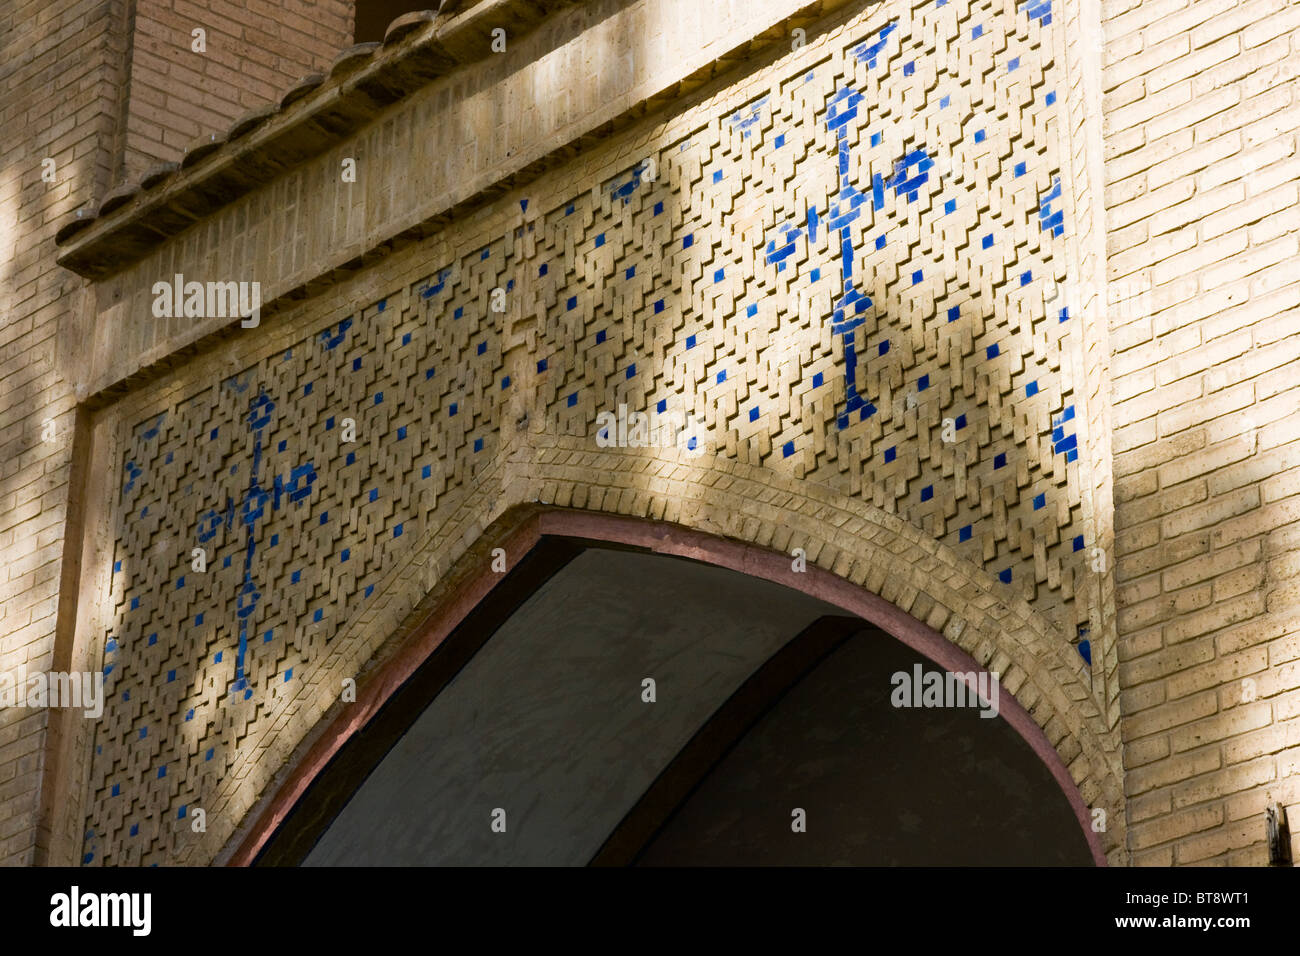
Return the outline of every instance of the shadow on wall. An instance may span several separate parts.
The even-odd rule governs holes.
[[[991,130],[973,127],[959,143],[942,143],[936,124],[882,112],[824,62],[761,95],[685,141],[671,142],[602,188],[614,195],[613,209],[577,211],[605,219],[581,231],[560,270],[571,282],[549,301],[539,354],[576,347],[586,360],[569,379],[550,373],[545,429],[624,447],[649,460],[664,442],[657,426],[694,422],[708,451],[819,482],[893,512],[949,546],[1046,615],[1088,668],[1090,611],[1072,598],[1095,555],[1083,532],[1075,397],[1060,371],[1076,347],[1068,302],[1079,297],[1068,279],[1058,284],[1059,252],[1051,244],[1065,232],[1059,172],[1027,169],[1014,150],[995,170],[969,157]],[[860,73],[878,69],[892,38],[888,28],[849,52]],[[634,222],[671,216],[657,261],[618,206],[620,195]],[[1001,189],[1019,189],[1017,203],[989,209],[990,174]],[[571,412],[594,389],[596,415]],[[645,169],[654,163],[664,181],[646,180]],[[1041,84],[1035,92],[1050,106],[1055,97]],[[1020,250],[1009,239],[1021,233],[1032,240]],[[629,313],[648,310],[644,324]]]
[[[898,37],[883,28],[844,58],[850,81],[819,60],[688,134],[639,155],[647,136],[614,145],[622,170],[560,204],[518,190],[495,209],[506,230],[410,287],[406,309],[379,300],[260,362],[181,401],[160,439],[175,443],[199,491],[183,501],[125,500],[122,541],[153,538],[162,516],[189,536],[220,530],[239,563],[213,567],[204,597],[171,620],[176,641],[161,672],[143,647],[157,594],[118,595],[119,671],[147,693],[168,682],[169,725],[182,730],[152,753],[137,780],[111,780],[114,765],[134,765],[135,741],[106,732],[93,806],[102,807],[111,785],[145,792],[149,776],[199,755],[195,801],[213,802],[215,788],[239,780],[235,804],[252,805],[279,768],[260,765],[253,744],[326,658],[334,635],[353,633],[385,571],[429,532],[425,519],[447,521],[492,475],[515,430],[598,439],[601,412],[614,414],[614,442],[650,465],[660,456],[618,424],[619,405],[648,416],[694,416],[709,447],[691,449],[768,467],[893,511],[987,569],[997,596],[1009,602],[1026,580],[1052,582],[1058,551],[1079,552],[1073,490],[1057,479],[1060,462],[1076,452],[1074,424],[1049,382],[1025,372],[1026,361],[1039,362],[1024,323],[1052,320],[991,288],[1002,282],[1031,297],[1041,260],[1002,262],[998,236],[1027,224],[983,210],[976,174],[948,173],[927,129],[873,113],[857,88]],[[1029,231],[1052,229],[1051,188],[1019,174]],[[351,412],[364,439],[354,455],[299,439],[329,433]],[[280,539],[310,542],[307,572],[265,555]],[[1014,441],[1021,422],[1008,412],[1013,381],[1031,407],[1028,443]],[[210,707],[259,687],[275,687],[266,704],[223,707],[209,727]],[[652,470],[627,468],[611,486],[650,487]],[[641,55],[641,37],[618,37],[609,61]],[[184,575],[187,562],[155,562],[160,582]],[[1032,453],[1048,419],[1054,429],[1051,452]],[[179,808],[149,805],[142,809],[170,822]],[[563,91],[532,91],[537,110]],[[541,183],[542,195],[555,196],[559,172]],[[142,546],[125,564],[154,562]],[[966,244],[945,241],[960,220]],[[152,833],[140,845],[164,858]],[[497,97],[498,111],[520,108]]]
[[[1277,463],[1295,461],[1295,403],[1294,344],[1282,341],[1260,343],[1260,332],[1217,343],[1215,361],[1202,373],[1199,356],[1172,358],[1161,340],[1146,343],[1152,363],[1170,360],[1156,375],[1158,386],[1192,396],[1174,405],[1140,394],[1116,405],[1116,430],[1126,437],[1116,451],[1116,570],[1121,694],[1126,798],[1141,805],[1173,808],[1145,815],[1132,829],[1138,863],[1268,865],[1266,811],[1280,801],[1293,819],[1300,804],[1300,777],[1288,772],[1297,738],[1294,702],[1294,628],[1296,585],[1290,570],[1300,561],[1295,522],[1298,482]],[[1166,328],[1184,348],[1197,349],[1205,329],[1188,323]],[[1204,823],[1200,833],[1170,826],[1171,815],[1195,812]],[[1175,764],[1190,769],[1175,776],[1168,769]],[[1214,327],[1229,328],[1219,312]],[[1156,315],[1156,330],[1170,317]],[[1137,368],[1131,352],[1124,362]]]
[[[150,709],[99,724],[92,759],[90,813],[80,859],[87,863],[141,863],[189,852],[187,808],[207,804],[246,758],[256,767],[239,785],[250,806],[279,767],[257,764],[251,742],[261,739],[266,714],[282,715],[330,641],[372,594],[394,555],[417,539],[419,520],[399,515],[384,527],[372,552],[357,546],[333,548],[333,536],[348,512],[320,505],[323,486],[344,496],[359,470],[356,454],[334,456],[300,440],[312,426],[329,433],[336,422],[330,409],[314,424],[325,388],[309,379],[322,364],[340,363],[370,320],[382,325],[398,312],[383,300],[284,351],[215,381],[186,381],[184,397],[136,425],[119,462],[122,481],[111,489],[118,523],[116,552],[103,552],[112,568],[105,648],[111,709],[125,710],[127,695],[150,700]],[[503,402],[521,393],[527,374],[506,375],[500,392],[491,374],[486,391],[472,368],[449,374],[450,359],[438,366],[463,389],[478,392],[483,404],[461,401],[465,413],[451,422],[477,421],[478,432],[502,416]],[[478,327],[507,366],[529,366],[526,322],[512,323],[494,308],[491,282],[474,288],[480,311],[496,327]],[[471,490],[494,451],[495,437],[439,449],[455,493]],[[573,77],[556,74],[557,90],[531,88],[532,104],[484,96],[485,106],[499,110],[491,125],[504,126],[506,109],[524,114],[561,99]],[[280,541],[330,562],[324,595],[315,593],[312,573],[283,567],[274,555]],[[607,30],[595,35],[618,45],[606,58],[611,64],[642,56],[639,36],[614,36]],[[431,334],[449,355],[459,354],[464,324],[440,323]],[[104,808],[119,793],[140,800],[126,820],[115,821]],[[207,567],[200,579],[190,563],[192,547],[206,550]],[[385,431],[356,410],[361,435],[382,435]],[[180,797],[161,792],[153,781],[179,777]],[[418,313],[439,302],[428,287],[415,297]],[[578,16],[558,44],[595,24]],[[505,237],[493,241],[492,269],[504,260]],[[131,771],[123,772],[117,754],[134,754]],[[394,403],[380,407],[382,391],[368,411],[385,415]],[[118,837],[131,827],[140,837],[128,845]],[[522,241],[530,222],[518,225],[513,238]],[[429,404],[445,414],[449,410],[436,399]],[[463,471],[450,458],[469,459]],[[209,374],[201,359],[194,374]],[[380,367],[388,354],[378,348]]]
[[[59,223],[104,190],[113,118],[92,105],[115,100],[117,78],[104,51],[117,41],[118,14],[107,4],[81,15],[50,19],[40,3],[12,3],[0,20],[0,109],[11,127],[0,175],[0,346],[5,361],[0,379],[0,587],[0,673],[70,670],[68,655],[54,640],[60,603],[71,599],[59,589],[67,557],[80,557],[80,542],[65,540],[65,522],[75,522],[81,502],[69,498],[76,434],[75,387],[82,372],[75,343],[81,336],[82,279],[55,266],[53,239]],[[41,791],[41,775],[59,759],[46,748],[50,712],[37,708],[0,708],[0,736],[15,742],[0,761],[11,825],[0,843],[0,865],[41,863],[46,846],[37,846],[37,823],[20,830],[23,820],[45,821],[45,811],[58,797]]]

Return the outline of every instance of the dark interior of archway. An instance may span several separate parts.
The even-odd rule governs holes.
[[[994,865],[1093,865],[1078,823],[1044,765],[1009,724],[970,709],[893,708],[889,674],[933,667],[914,651],[877,630],[858,628],[781,696],[714,765],[633,859],[637,865],[892,865],[963,866]],[[804,832],[792,829],[793,807],[804,810]]]
[[[372,864],[909,865],[1091,865],[1087,843],[1062,792],[1028,744],[1004,720],[982,718],[977,708],[896,708],[890,705],[891,674],[932,664],[873,626],[803,594],[726,569],[687,560],[563,539],[543,539],[322,773],[263,852],[259,864]],[[656,701],[643,701],[646,677],[656,681]],[[806,816],[804,833],[791,829],[796,807]],[[505,810],[506,832],[491,828],[496,810]]]

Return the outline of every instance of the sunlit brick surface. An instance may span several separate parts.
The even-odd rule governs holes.
[[[96,735],[85,861],[111,863],[202,859],[186,818],[190,807],[219,808],[270,728],[280,727],[320,672],[344,623],[363,613],[393,563],[447,525],[500,455],[512,400],[529,415],[529,432],[594,439],[598,412],[628,409],[702,421],[705,467],[718,456],[808,482],[892,513],[953,550],[1001,601],[1027,600],[1086,674],[1089,609],[1075,600],[1077,579],[1091,572],[1076,460],[1085,437],[1061,354],[1079,347],[1065,291],[1072,278],[1056,248],[1072,224],[1052,136],[1061,84],[1045,48],[1051,9],[953,3],[881,6],[629,143],[616,156],[596,151],[568,175],[504,200],[486,242],[454,227],[442,240],[463,254],[438,260],[436,246],[411,256],[425,274],[265,355],[237,373],[164,393],[123,439],[109,616],[103,622],[111,711]],[[193,547],[206,548],[208,572],[191,571]],[[357,442],[342,443],[343,419],[355,420]]]
[[[1300,624],[1295,573],[1300,566],[1300,255],[1299,154],[1300,5],[1265,0],[1143,3],[1106,2],[1107,215],[1111,281],[1149,288],[1147,309],[1111,316],[1115,409],[1116,570],[1125,763],[1134,863],[1267,865],[1264,808],[1278,802],[1289,808],[1294,846],[1300,791]]]
[[[543,505],[653,518],[806,559],[912,615],[1001,677],[1061,756],[1086,805],[1107,815],[1100,842],[1112,864],[1265,864],[1264,807],[1298,808],[1300,732],[1296,375],[1300,329],[1297,3],[1274,0],[824,0],[586,0],[579,4],[478,2],[410,23],[408,41],[351,54],[339,76],[310,81],[230,143],[138,193],[109,189],[283,92],[349,41],[350,2],[269,5],[247,29],[221,5],[67,2],[56,12],[23,2],[0,22],[11,148],[0,174],[0,669],[102,668],[110,694],[102,721],[37,709],[0,709],[0,863],[202,864],[226,859],[321,725],[339,713],[343,680],[365,680],[530,508]],[[256,330],[218,316],[153,316],[154,282],[259,280],[266,312]],[[620,411],[699,424],[696,447],[600,447],[597,415]],[[485,18],[534,13],[501,54],[487,49]],[[112,199],[92,225],[56,248],[56,228]],[[450,46],[411,57],[422,29]],[[193,26],[208,26],[206,60],[189,48]]]
[[[124,153],[118,179],[136,179],[155,162],[180,160],[185,148],[201,137],[223,132],[230,122],[250,109],[278,101],[284,90],[306,73],[326,70],[337,51],[352,42],[352,4],[343,0],[209,0],[201,5],[167,0],[136,0],[132,7],[134,33],[129,98],[126,105]]]

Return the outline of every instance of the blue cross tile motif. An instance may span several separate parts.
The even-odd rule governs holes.
[[[116,611],[103,651],[117,715],[97,729],[97,789],[120,794],[85,837],[87,860],[120,862],[115,832],[130,826],[131,846],[155,860],[169,852],[166,838],[112,814],[139,813],[144,820],[187,819],[213,780],[249,757],[248,743],[226,744],[225,723],[204,728],[208,681],[215,672],[226,704],[251,700],[257,683],[297,684],[323,663],[307,649],[273,646],[272,603],[282,586],[295,600],[282,612],[292,623],[330,620],[346,603],[374,596],[378,577],[426,519],[492,462],[506,397],[533,389],[500,363],[501,337],[481,293],[498,286],[512,292],[526,274],[542,310],[535,370],[558,431],[590,435],[592,395],[666,412],[682,391],[661,351],[636,351],[651,329],[678,338],[709,399],[732,403],[746,427],[725,426],[778,466],[853,495],[848,468],[864,494],[888,480],[900,515],[927,527],[953,487],[932,460],[918,462],[906,422],[873,406],[867,369],[902,378],[910,408],[940,401],[945,364],[932,339],[954,339],[982,323],[972,375],[1009,372],[1018,402],[1050,416],[1053,441],[1042,451],[1076,462],[1083,439],[1073,406],[1061,408],[1053,374],[1020,360],[1021,336],[1001,333],[1016,315],[1057,338],[1069,311],[1005,309],[1035,282],[1064,281],[1052,242],[1066,227],[1064,176],[1032,141],[1063,77],[1035,77],[1014,117],[1002,110],[993,88],[1039,64],[1023,41],[1050,20],[1052,0],[1016,0],[955,31],[923,1],[883,26],[875,10],[795,69],[775,65],[770,86],[748,84],[652,131],[633,152],[613,158],[620,172],[502,205],[492,218],[447,228],[461,243],[417,282],[356,306],[350,317],[305,318],[294,339],[215,390],[197,385],[170,413],[135,422],[137,440],[123,452],[112,581]],[[789,391],[808,400],[785,402],[783,382],[755,380],[749,358],[729,348],[728,334],[778,324],[781,303],[758,298],[794,280],[823,296],[812,337],[818,352]],[[344,412],[329,389],[339,381],[392,440],[388,454],[289,452],[289,424],[334,442]],[[1048,559],[1082,562],[1085,537],[1072,509],[1049,507],[1078,480],[1077,468],[1060,467],[1032,493],[1034,528],[1069,519]],[[1017,468],[976,429],[985,408],[960,394],[952,410],[956,433],[978,446],[981,478],[1016,497]],[[220,590],[207,589],[150,539],[165,532],[169,506],[182,518],[182,537],[206,547]],[[977,501],[964,500],[936,532],[975,562],[989,535]],[[973,266],[1000,258],[1006,275],[987,292],[941,268],[940,247]],[[1000,69],[956,86],[945,73],[971,39]],[[1018,587],[1036,574],[1028,556],[1013,545],[985,565],[1004,585]],[[847,427],[872,416],[869,441],[803,442],[812,431]],[[283,697],[255,716],[246,708],[218,708],[217,722],[277,718]],[[166,688],[166,721],[139,722],[153,688]],[[205,613],[217,644],[168,640],[188,625],[202,629]],[[1015,202],[979,203],[991,175]],[[765,246],[765,270],[788,281],[771,285],[751,268]],[[1048,612],[1073,601],[1047,584]],[[539,233],[536,252],[524,253],[520,226]],[[360,525],[347,517],[356,494],[367,496]],[[308,527],[320,548],[292,538],[291,524]],[[1093,652],[1085,629],[1074,644],[1086,662]],[[1011,234],[1028,235],[1032,249],[1011,248]],[[925,325],[922,339],[907,335],[910,317]],[[1013,143],[1002,168],[994,141]],[[338,482],[318,481],[328,467],[343,469]],[[967,160],[949,184],[945,163]],[[823,365],[827,343],[844,367]],[[389,487],[411,493],[383,504]],[[722,305],[701,314],[700,295]],[[663,163],[653,176],[645,155]],[[943,45],[917,42],[943,33]],[[483,223],[501,232],[485,241]],[[432,244],[418,256],[445,254]]]
[[[1052,189],[1041,197],[1039,209],[1037,210],[1041,231],[1050,232],[1055,237],[1060,237],[1064,231],[1064,213],[1062,209],[1053,207],[1054,203],[1061,199],[1062,193],[1060,177],[1054,177]]]
[[[832,244],[832,268],[838,265],[841,292],[833,307],[832,333],[843,340],[846,401],[837,416],[837,428],[846,429],[856,413],[860,421],[874,415],[876,408],[858,391],[855,335],[873,304],[855,280],[855,252],[850,227],[867,207],[874,213],[885,208],[887,189],[914,202],[920,186],[927,182],[935,161],[923,147],[915,147],[895,163],[889,179],[875,172],[867,191],[852,182],[852,146],[848,128],[863,107],[864,94],[849,86],[839,87],[825,108],[825,126],[837,136],[837,193],[823,216],[816,208],[808,208],[804,227],[787,222],[780,224],[766,247],[765,260],[783,270],[786,259],[794,253],[799,240],[805,238],[814,244],[822,221],[829,232],[839,234]],[[878,43],[883,44],[890,33],[882,29]],[[818,263],[818,274],[828,269],[824,263]]]
[[[237,517],[245,532],[243,578],[236,600],[236,616],[239,623],[239,640],[236,658],[236,670],[230,693],[243,691],[245,700],[252,696],[245,674],[249,632],[254,629],[253,617],[262,598],[252,569],[256,550],[256,530],[268,504],[275,510],[279,509],[282,498],[297,503],[308,497],[317,476],[313,463],[307,462],[292,468],[287,479],[275,474],[269,490],[262,485],[262,457],[265,434],[270,426],[276,403],[260,388],[248,407],[247,424],[254,443],[252,464],[249,473],[248,486],[239,504],[228,496],[223,510],[209,509],[199,520],[196,527],[196,537],[200,545],[207,544],[223,527],[230,531]]]
[[[1067,462],[1074,462],[1078,456],[1078,447],[1077,434],[1067,434],[1067,426],[1075,417],[1075,407],[1071,404],[1058,416],[1054,416],[1052,421],[1053,429],[1053,451],[1059,454],[1064,452]]]

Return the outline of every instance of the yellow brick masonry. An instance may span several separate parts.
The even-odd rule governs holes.
[[[113,106],[125,72],[125,3],[17,1],[0,12],[0,72],[5,92],[0,117],[7,138],[0,170],[0,556],[0,671],[49,669],[54,659],[56,625],[62,599],[75,592],[76,569],[64,563],[64,527],[76,518],[68,493],[73,461],[76,374],[57,332],[81,299],[86,282],[54,265],[52,239],[61,222],[108,186],[112,170]],[[38,831],[47,714],[38,710],[0,708],[0,865],[29,865],[38,860],[49,835]]]
[[[277,100],[298,78],[313,72],[326,72],[337,51],[351,44],[353,9],[348,0],[206,0],[202,3],[185,0],[135,0],[130,79],[119,180],[135,181],[154,163],[179,160],[185,149],[202,136],[225,130],[233,120],[250,109]],[[202,30],[203,52],[197,52],[195,30]]]
[[[1297,132],[1300,128],[1300,3],[1271,0],[1104,0],[1109,276],[1149,286],[1150,308],[1138,316],[1112,316],[1117,574],[1126,791],[1129,795],[1130,843],[1135,864],[1261,864],[1267,862],[1263,810],[1274,802],[1300,813],[1300,619],[1295,572],[1300,563],[1300,300]]]
[[[511,47],[408,96],[334,148],[243,197],[94,287],[53,264],[52,234],[74,208],[93,205],[120,175],[166,158],[330,60],[351,27],[345,0],[272,5],[251,24],[220,4],[26,2],[0,25],[6,127],[26,130],[14,162],[0,170],[0,669],[105,664],[107,637],[129,641],[143,693],[57,740],[44,713],[0,710],[0,862],[205,863],[222,860],[320,722],[338,711],[338,683],[382,662],[420,614],[530,508],[542,504],[658,518],[807,557],[905,609],[996,670],[1056,746],[1086,801],[1111,817],[1102,841],[1113,864],[1262,864],[1266,805],[1300,806],[1300,376],[1298,3],[1273,0],[1055,0],[1050,28],[1014,4],[855,4],[814,24],[793,0],[723,5],[706,21],[693,1],[592,2]],[[890,349],[860,333],[858,382],[878,413],[841,431],[843,343],[826,329],[835,295],[796,282],[831,249],[826,230],[779,271],[763,257],[768,233],[834,191],[835,136],[824,127],[825,104],[843,82],[867,91],[870,123],[853,140],[854,179],[870,181],[869,132],[883,132],[895,159],[907,142],[963,143],[869,255],[870,287]],[[306,508],[276,511],[259,542],[260,630],[250,648],[248,703],[221,699],[233,678],[233,613],[210,595],[237,593],[240,572],[215,562],[206,589],[177,588],[197,521],[249,459],[242,425],[260,388],[276,402],[274,473],[313,460],[320,479]],[[228,278],[262,278],[272,307],[262,328],[206,340],[198,357],[181,355],[212,328],[148,316],[153,281],[216,264]],[[719,454],[696,458],[658,449],[599,449],[590,436],[597,411],[659,402],[702,419]],[[487,200],[484,191],[707,66],[750,35],[775,35],[806,25],[808,45],[768,50],[688,85],[668,107]],[[961,114],[1013,117],[976,147],[938,104],[948,96]],[[384,257],[386,239],[472,198],[471,211]],[[1056,239],[1039,230],[1035,209],[1059,176],[1068,232]],[[1075,405],[1081,458],[1067,465],[1051,441],[1056,414]],[[613,193],[649,155],[660,158],[660,177],[620,204]],[[901,25],[872,68],[851,53],[892,20]],[[326,420],[356,419],[358,470]],[[209,58],[194,68],[190,24],[207,26]],[[195,835],[176,808],[202,806],[209,831]],[[940,439],[946,418],[972,416],[955,446]],[[337,172],[344,156],[360,158],[360,181],[345,187]],[[1072,646],[1085,624],[1094,645],[1090,669]],[[512,278],[506,313],[491,313],[489,295]],[[52,800],[67,808],[52,833],[38,829]],[[365,269],[314,279],[366,253]],[[980,241],[991,219],[1005,236],[989,251]],[[56,183],[40,180],[42,157],[56,158]],[[858,224],[853,243],[867,248],[877,232]],[[1055,322],[1057,289],[1075,320]],[[128,492],[128,463],[150,469]]]
[[[112,405],[97,416],[95,457],[106,465],[91,534],[108,543],[87,563],[80,631],[106,662],[129,662],[131,705],[115,702],[97,728],[87,793],[84,855],[96,864],[218,861],[312,729],[339,707],[337,687],[381,659],[423,606],[523,508],[541,503],[658,518],[765,546],[806,549],[809,560],[875,592],[935,627],[981,662],[995,666],[1061,754],[1086,801],[1108,814],[1103,843],[1115,863],[1125,858],[1117,740],[1104,681],[1105,626],[1093,633],[1099,661],[1090,671],[1073,645],[1080,621],[1100,621],[1090,554],[1073,543],[1093,536],[1089,471],[1053,449],[1052,420],[1079,386],[1087,343],[1080,330],[1019,291],[1025,271],[1069,281],[1081,251],[1042,232],[1032,211],[1059,174],[1063,147],[1049,92],[1070,84],[1033,63],[1059,36],[1011,9],[996,15],[956,1],[943,8],[869,7],[811,32],[806,47],[774,53],[409,247],[375,263]],[[764,258],[766,232],[835,191],[835,138],[823,125],[829,98],[846,85],[866,90],[885,143],[856,178],[890,167],[922,128],[938,130],[948,95],[975,111],[1018,115],[964,174],[971,189],[1000,196],[998,210],[981,224],[953,167],[860,229],[880,318],[858,337],[858,383],[878,408],[841,430],[844,350],[827,328],[833,290],[803,295],[815,259],[832,262],[825,228],[786,272]],[[297,461],[313,461],[319,478],[306,507],[266,513],[256,577],[265,596],[245,667],[249,697],[226,699],[235,675],[230,604],[211,599],[240,589],[241,565],[224,566],[230,538],[213,538],[213,565],[202,580],[185,573],[194,525],[246,485],[248,402],[262,390],[276,406],[264,466],[282,478]],[[423,168],[419,148],[379,149],[377,139],[417,142],[418,95],[340,150],[289,176],[323,183],[348,149],[368,158],[355,196],[377,197]],[[600,450],[591,437],[598,410],[657,405],[702,420],[712,448],[700,462],[660,449]],[[291,212],[312,243],[339,225],[335,191],[299,191],[280,180],[245,201],[247,229],[269,237],[289,234],[285,197],[305,197]],[[167,244],[111,283],[135,302],[162,270],[192,272],[217,241]],[[935,55],[940,39],[969,35],[977,17],[986,32],[968,71],[946,89],[902,67]],[[348,231],[371,235],[401,204],[358,202]],[[899,36],[873,66],[853,52],[895,19]],[[659,177],[620,194],[647,156],[658,157]],[[209,829],[194,835],[178,808],[204,808]],[[323,258],[283,256],[275,269],[323,268]],[[977,241],[991,227],[1016,238],[1001,250]],[[357,421],[356,448],[338,443],[342,417]],[[960,414],[970,419],[959,442],[940,437]],[[490,311],[493,288],[508,289],[505,313]],[[1007,66],[1011,45],[1025,67],[1023,82]],[[1034,174],[1011,173],[1022,155]],[[652,5],[616,15],[652,16]]]
[[[0,74],[4,92],[0,115],[6,134],[5,160],[0,167],[0,556],[0,671],[35,671],[68,666],[56,653],[56,630],[70,647],[79,572],[80,501],[69,498],[69,486],[81,482],[76,464],[87,433],[77,426],[77,393],[88,371],[75,345],[88,284],[55,263],[54,233],[77,208],[92,208],[125,174],[157,159],[178,159],[186,136],[212,133],[263,95],[269,100],[309,67],[321,68],[347,40],[352,10],[347,2],[219,4],[195,5],[93,0],[16,0],[0,13]],[[40,791],[48,747],[47,713],[24,709],[0,709],[0,865],[24,865],[47,860],[51,834],[40,827],[57,797]],[[190,85],[181,65],[199,56],[162,40],[150,22],[189,34],[190,21],[213,26],[200,82]],[[247,7],[265,17],[260,28],[236,26]],[[231,80],[231,101],[218,105],[205,99]],[[267,84],[256,89],[240,78],[254,76],[269,62]],[[292,5],[297,13],[276,24],[277,12]]]

